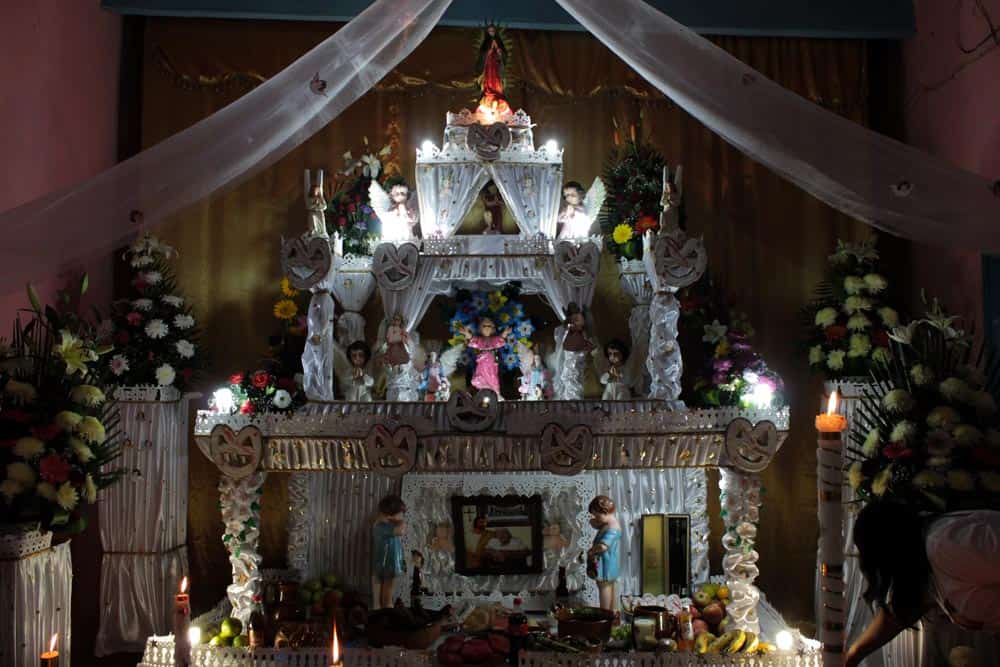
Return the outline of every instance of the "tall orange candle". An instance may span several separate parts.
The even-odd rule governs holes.
[[[191,648],[188,633],[190,618],[190,605],[188,591],[188,579],[186,575],[182,580],[179,593],[175,597],[173,621],[175,649],[174,654],[175,664],[179,667],[186,667],[190,664]]]
[[[341,667],[342,663],[338,636],[336,622],[333,623],[331,658],[331,667]]]
[[[58,637],[58,632],[51,637],[48,651],[43,652],[40,656],[40,663],[41,667],[58,667],[59,663],[59,653],[56,648]]]
[[[816,416],[815,425],[816,429],[821,433],[836,433],[838,438],[840,433],[845,430],[847,425],[846,418],[842,415],[836,413],[838,401],[837,391],[833,391],[830,396],[828,402],[827,413]]]

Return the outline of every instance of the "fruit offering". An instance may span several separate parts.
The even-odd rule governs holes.
[[[300,586],[298,591],[299,601],[303,608],[307,610],[307,614],[310,618],[331,616],[334,609],[342,606],[342,602],[345,595],[338,583],[337,577],[332,574],[326,574],[320,577],[307,581]]]
[[[459,667],[465,665],[503,665],[510,651],[510,642],[505,636],[495,633],[490,633],[484,638],[470,638],[459,635],[450,636],[438,646],[437,653],[438,662],[444,667]]]
[[[242,637],[243,629],[243,625],[238,619],[230,617],[222,620],[218,628],[210,626],[203,629],[203,638],[209,637],[208,642],[211,646],[245,646],[246,637]]]

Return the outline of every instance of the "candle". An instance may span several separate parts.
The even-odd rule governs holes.
[[[186,667],[190,665],[191,647],[189,636],[190,607],[188,590],[188,579],[185,575],[180,585],[180,591],[175,597],[173,621],[175,649],[174,654],[175,664],[181,667]]]
[[[333,625],[332,642],[332,647],[331,651],[332,657],[331,667],[341,667],[342,665],[339,642],[336,623],[335,621]]]
[[[58,632],[51,637],[48,650],[40,654],[40,663],[41,667],[58,667],[59,661],[59,652],[55,649],[58,639]]]
[[[816,417],[815,424],[816,429],[821,433],[834,433],[838,434],[845,430],[847,425],[845,417],[836,413],[837,405],[837,392],[833,391],[829,397],[827,412]]]

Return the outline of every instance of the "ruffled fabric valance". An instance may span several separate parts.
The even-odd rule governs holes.
[[[581,0],[558,0],[559,4],[649,82],[736,148],[836,209],[887,232],[916,240],[983,251],[1000,251],[1000,186],[848,121],[784,89],[702,37],[639,0],[603,4]],[[28,280],[57,273],[60,269],[110,250],[141,230],[155,226],[172,214],[273,164],[329,122],[372,87],[425,39],[451,0],[378,0],[344,27],[269,80],[221,111],[88,181],[0,214],[5,240],[0,256],[0,292],[8,293]]]

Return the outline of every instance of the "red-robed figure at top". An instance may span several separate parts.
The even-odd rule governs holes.
[[[481,45],[477,67],[482,73],[482,94],[477,111],[482,114],[491,114],[497,117],[510,113],[510,108],[504,94],[504,70],[507,58],[507,52],[496,26],[488,25]]]

